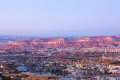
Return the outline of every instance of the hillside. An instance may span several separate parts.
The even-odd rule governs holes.
[[[70,48],[68,47],[76,48],[91,47],[96,47],[111,46],[115,46],[115,47],[120,45],[120,37],[116,36],[97,36],[93,37],[77,37],[61,38],[48,38],[32,39],[26,40],[14,41],[10,41],[4,45],[0,47],[3,49],[36,49],[51,48]]]

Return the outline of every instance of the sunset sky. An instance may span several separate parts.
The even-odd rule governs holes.
[[[120,0],[0,0],[0,35],[8,35],[27,36],[89,36],[108,35],[113,35],[120,34]]]

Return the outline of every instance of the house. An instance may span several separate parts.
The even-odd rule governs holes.
[[[120,73],[120,65],[110,65],[109,68],[109,72],[115,74]]]

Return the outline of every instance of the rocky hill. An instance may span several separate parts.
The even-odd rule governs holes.
[[[78,37],[62,38],[47,38],[33,39],[18,41],[10,41],[6,44],[1,46],[2,49],[36,49],[51,48],[70,48],[68,47],[76,48],[91,47],[103,47],[110,46],[114,46],[116,47],[120,45],[120,37],[118,36],[96,36],[94,37]]]

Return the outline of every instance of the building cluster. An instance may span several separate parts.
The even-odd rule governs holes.
[[[92,48],[60,48],[55,48],[37,49],[25,49],[19,50],[21,49],[9,50],[1,50],[0,59],[0,72],[1,78],[4,77],[11,78],[8,80],[15,78],[13,79],[19,80],[23,79],[24,80],[34,80],[45,78],[45,79],[52,78],[57,79],[64,78],[68,77],[67,78],[88,78],[86,77],[95,78],[104,78],[106,79],[110,76],[108,75],[113,75],[114,78],[116,78],[119,76],[120,72],[120,57],[116,55],[119,55],[119,48],[115,47],[100,47],[98,48],[94,47]],[[103,77],[103,75],[105,75],[108,77]]]

